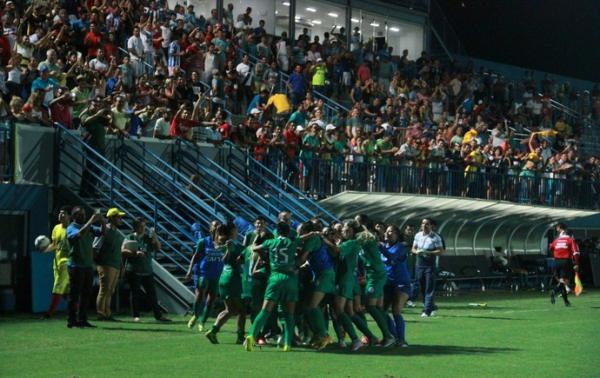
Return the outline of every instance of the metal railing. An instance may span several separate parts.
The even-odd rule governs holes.
[[[250,149],[244,149],[226,140],[225,145],[229,150],[221,150],[217,158],[222,166],[226,167],[234,174],[242,178],[257,191],[269,195],[272,201],[277,201],[280,207],[291,211],[298,219],[305,221],[314,217],[318,217],[329,223],[338,218],[321,206],[318,202],[308,196],[297,188],[297,182],[296,178],[298,173],[295,160],[286,160],[284,155],[280,153],[276,156],[268,155],[266,161],[260,162],[253,157]]]
[[[271,200],[256,192],[254,187],[249,186],[239,178],[229,172],[216,162],[204,155],[196,145],[182,139],[177,139],[175,147],[175,163],[179,171],[188,174],[199,174],[201,178],[200,183],[208,190],[213,190],[221,194],[221,201],[225,202],[247,221],[252,221],[259,215],[263,216],[275,224],[279,212],[283,209],[274,204]]]
[[[173,229],[181,228],[180,224],[175,222],[181,218],[176,210],[145,188],[143,184],[120,169],[98,152],[82,141],[79,135],[65,128],[61,125],[56,125],[58,149],[60,155],[58,171],[62,180],[71,188],[76,190],[84,185],[95,188],[95,192],[86,194],[89,205],[94,206],[100,205],[107,208],[116,206],[126,211],[131,216],[124,219],[126,226],[132,227],[131,217],[142,216],[154,225],[163,247],[159,253],[181,274],[187,270],[192,251],[190,244],[193,240],[183,240],[172,233]]]
[[[7,120],[0,122],[0,183],[7,183],[13,181],[14,145],[14,137],[13,130],[14,126],[12,122]]]
[[[323,100],[324,106],[324,114],[325,119],[331,121],[340,109],[345,112],[349,112],[351,110],[339,103],[333,100],[329,97],[322,93],[316,90],[312,89],[311,92],[315,98]],[[278,85],[278,89],[283,93],[288,94],[288,88],[287,83],[290,75],[280,70],[278,73],[279,82]],[[248,55],[250,63],[251,69],[253,69],[255,64],[260,60],[246,51],[238,47],[238,53],[242,55],[244,54]]]
[[[384,163],[369,162],[362,156],[354,156],[354,161],[344,161],[344,157],[340,156],[329,160],[319,159],[310,159],[299,162],[301,180],[307,193],[322,198],[346,191],[380,192],[422,194],[500,200],[526,204],[571,208],[592,209],[600,209],[600,182],[554,174],[539,173],[532,171],[507,169],[501,172],[491,169],[473,168],[473,170],[452,170],[439,164],[434,168],[419,167],[408,165],[400,161],[394,160]],[[287,163],[279,153],[269,153],[266,159],[276,174],[287,169]]]

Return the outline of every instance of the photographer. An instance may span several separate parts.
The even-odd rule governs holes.
[[[146,220],[142,218],[136,218],[133,224],[134,229],[132,233],[126,236],[122,246],[121,251],[126,260],[125,271],[126,269],[126,277],[131,289],[131,303],[133,319],[136,323],[140,321],[140,316],[142,293],[141,288],[143,287],[146,294],[146,298],[150,303],[156,320],[164,322],[170,320],[164,317],[157,300],[154,284],[152,262],[155,253],[161,249],[161,244],[153,228],[148,235],[146,232]]]

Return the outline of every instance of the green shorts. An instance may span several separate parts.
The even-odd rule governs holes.
[[[220,280],[218,284],[220,297],[224,300],[231,299],[241,299],[242,292],[242,288],[241,277],[237,275],[228,274],[226,275],[222,275]]]
[[[251,276],[247,275],[243,275],[245,276],[242,276],[242,289],[241,298],[244,299],[251,299],[252,295],[252,288],[254,284],[254,280]]]
[[[293,273],[289,273],[271,272],[265,292],[264,299],[275,302],[294,302],[298,301],[298,288],[299,284],[297,275]]]
[[[207,292],[213,293],[217,293],[219,286],[219,279],[211,279],[204,277],[200,277],[197,281],[197,286],[195,286],[199,289],[205,289],[209,291]]]
[[[379,298],[383,297],[384,293],[384,287],[387,281],[387,277],[385,273],[381,275],[371,275],[367,274],[366,283],[366,296],[370,298]]]
[[[315,281],[315,291],[324,293],[325,294],[335,294],[336,290],[335,285],[335,273],[333,269],[326,269],[321,272]]]
[[[347,299],[352,300],[354,296],[355,286],[359,286],[357,279],[354,275],[351,275],[347,277],[341,277],[337,285],[336,295]]]

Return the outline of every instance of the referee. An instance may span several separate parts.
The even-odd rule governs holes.
[[[579,261],[580,255],[579,248],[575,240],[569,233],[564,223],[558,223],[555,227],[556,232],[560,235],[551,243],[549,247],[553,254],[555,261],[555,268],[554,277],[559,283],[551,289],[551,303],[555,304],[555,297],[557,293],[562,296],[565,306],[571,306],[567,296],[570,290],[568,285],[573,272],[578,272],[579,268]]]

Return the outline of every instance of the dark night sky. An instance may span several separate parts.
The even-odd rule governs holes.
[[[600,0],[437,0],[445,11],[447,17],[457,33],[470,56],[549,72],[593,81],[600,82]]]

